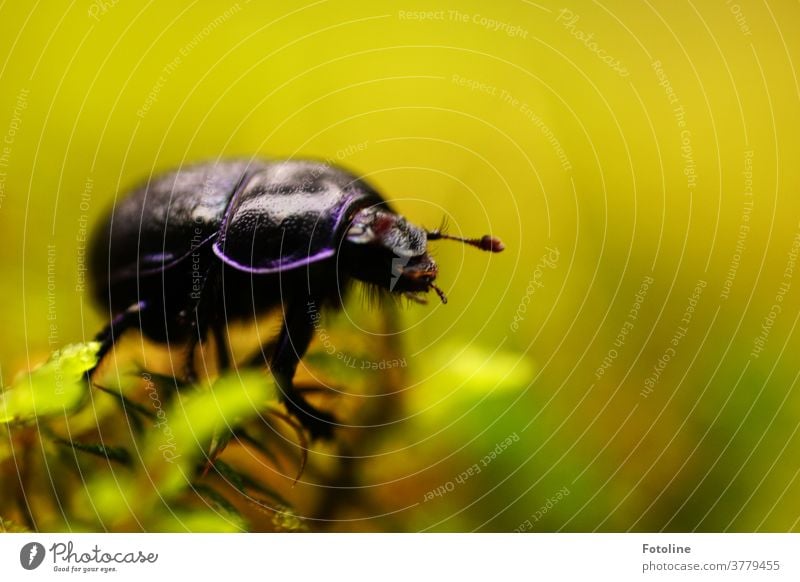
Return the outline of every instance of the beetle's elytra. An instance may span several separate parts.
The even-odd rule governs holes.
[[[439,268],[427,252],[427,241],[449,237],[491,252],[500,252],[504,245],[492,236],[467,240],[420,228],[394,212],[384,198],[366,182],[344,170],[322,162],[302,160],[258,161],[207,162],[157,176],[119,201],[106,222],[96,232],[90,247],[89,275],[95,299],[111,314],[111,322],[99,335],[101,360],[124,330],[135,327],[152,340],[187,349],[186,376],[194,378],[193,352],[196,345],[213,333],[221,370],[229,366],[225,330],[228,321],[251,318],[281,305],[284,317],[278,337],[267,345],[270,368],[288,409],[315,437],[330,437],[335,417],[311,407],[293,387],[293,376],[313,336],[314,316],[308,305],[338,309],[348,280],[354,279],[414,298],[433,289],[445,301],[444,295],[434,283]]]

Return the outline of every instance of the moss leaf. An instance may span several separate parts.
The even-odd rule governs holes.
[[[19,378],[4,392],[0,396],[0,423],[24,423],[46,416],[65,413],[75,409],[88,394],[89,387],[84,378],[85,373],[95,365],[97,352],[100,346],[99,342],[89,342],[84,344],[72,344],[54,353],[47,362],[31,372]]]

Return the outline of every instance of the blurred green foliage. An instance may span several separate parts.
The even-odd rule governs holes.
[[[50,360],[41,366],[33,373],[27,374],[15,381],[7,392],[2,393],[2,412],[0,412],[0,423],[23,423],[35,421],[57,413],[68,414],[86,398],[88,387],[84,380],[84,374],[93,367],[96,362],[95,354],[99,346],[96,342],[84,345],[71,345],[53,354]]]
[[[790,26],[800,20],[797,2],[740,5],[747,29],[728,3],[424,2],[369,4],[352,1],[267,2],[115,3],[77,2],[61,8],[5,2],[0,9],[0,213],[1,374],[11,415],[21,421],[34,403],[43,423],[22,423],[2,438],[1,502],[18,506],[22,486],[40,529],[238,529],[513,531],[529,520],[532,531],[797,530],[800,513],[797,332],[800,296],[791,254],[800,221],[798,41]],[[218,422],[237,418],[258,433],[227,442],[220,467],[199,478],[196,453],[168,465],[153,449],[162,437],[151,418],[123,407],[146,404],[153,415],[141,369],[149,370],[161,393],[183,394],[167,380],[182,358],[130,337],[108,365],[105,389],[88,392],[78,412],[63,413],[82,393],[66,390],[58,400],[46,398],[55,359],[32,376],[25,375],[68,343],[89,341],[110,315],[93,310],[86,287],[85,238],[120,193],[148,176],[185,163],[228,156],[329,158],[367,176],[408,219],[432,228],[446,216],[454,234],[501,236],[508,250],[492,257],[444,241],[434,246],[448,305],[411,306],[392,327],[356,295],[323,322],[335,349],[315,343],[302,371],[306,379],[331,387],[319,400],[347,424],[334,443],[310,446],[307,468],[295,486],[303,445],[285,419],[245,406],[244,398],[269,399],[259,388],[232,380],[231,400],[217,400],[207,385],[162,405],[194,453],[223,445]],[[246,353],[276,329],[273,320],[231,331],[233,352]],[[707,282],[687,327],[683,322],[697,281]],[[107,447],[97,454],[55,441],[41,427],[63,440]],[[596,49],[619,60],[627,76],[602,61]],[[654,281],[630,320],[643,281]],[[223,475],[226,465],[255,483]],[[492,458],[495,448],[516,434],[517,440]],[[372,369],[380,361],[403,362],[389,369]],[[763,353],[752,353],[767,327]],[[130,465],[113,455],[126,449]],[[657,370],[653,390],[642,393]],[[777,300],[782,312],[768,319]]]
[[[207,386],[185,387],[173,394],[165,386],[157,387],[149,374],[145,374],[143,401],[135,403],[142,384],[129,377],[117,389],[90,389],[84,373],[94,366],[97,343],[70,345],[2,393],[4,445],[0,452],[0,465],[17,467],[20,483],[6,483],[0,511],[4,518],[13,515],[17,520],[3,519],[4,531],[28,528],[62,531],[245,531],[249,525],[212,479],[214,475],[244,496],[248,491],[268,497],[276,530],[301,531],[306,526],[274,492],[220,459],[230,434],[239,433],[275,400],[275,392],[265,376],[252,370],[223,376]],[[55,504],[59,510],[47,509],[47,504]],[[250,503],[257,503],[257,497],[250,497]]]

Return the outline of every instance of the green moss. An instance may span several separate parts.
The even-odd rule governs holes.
[[[271,377],[262,371],[235,371],[209,382],[170,390],[167,381],[156,385],[149,374],[116,388],[89,387],[85,373],[95,365],[99,343],[71,345],[53,354],[46,363],[18,379],[0,396],[4,437],[0,446],[0,462],[8,460],[3,471],[16,471],[18,478],[4,481],[24,483],[24,495],[0,494],[0,519],[4,530],[28,529],[17,522],[28,522],[30,529],[74,531],[123,531],[212,532],[247,531],[249,523],[227,496],[231,489],[241,498],[250,490],[274,499],[281,499],[267,485],[219,460],[221,470],[210,471],[226,449],[233,433],[254,422],[264,423],[263,414],[276,404],[277,396]],[[286,505],[276,502],[274,528],[286,531],[303,531],[303,521]]]
[[[99,343],[91,342],[86,344],[76,344],[70,345],[57,352],[43,365],[31,372],[17,379],[0,397],[0,423],[11,424],[24,423],[54,415],[68,413],[76,408],[88,395],[88,385],[84,380],[84,374],[95,365]]]

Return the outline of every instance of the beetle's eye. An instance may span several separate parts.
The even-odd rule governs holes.
[[[395,218],[389,215],[382,214],[377,216],[375,221],[373,225],[373,229],[375,233],[381,236],[390,230],[395,224],[397,222]]]

